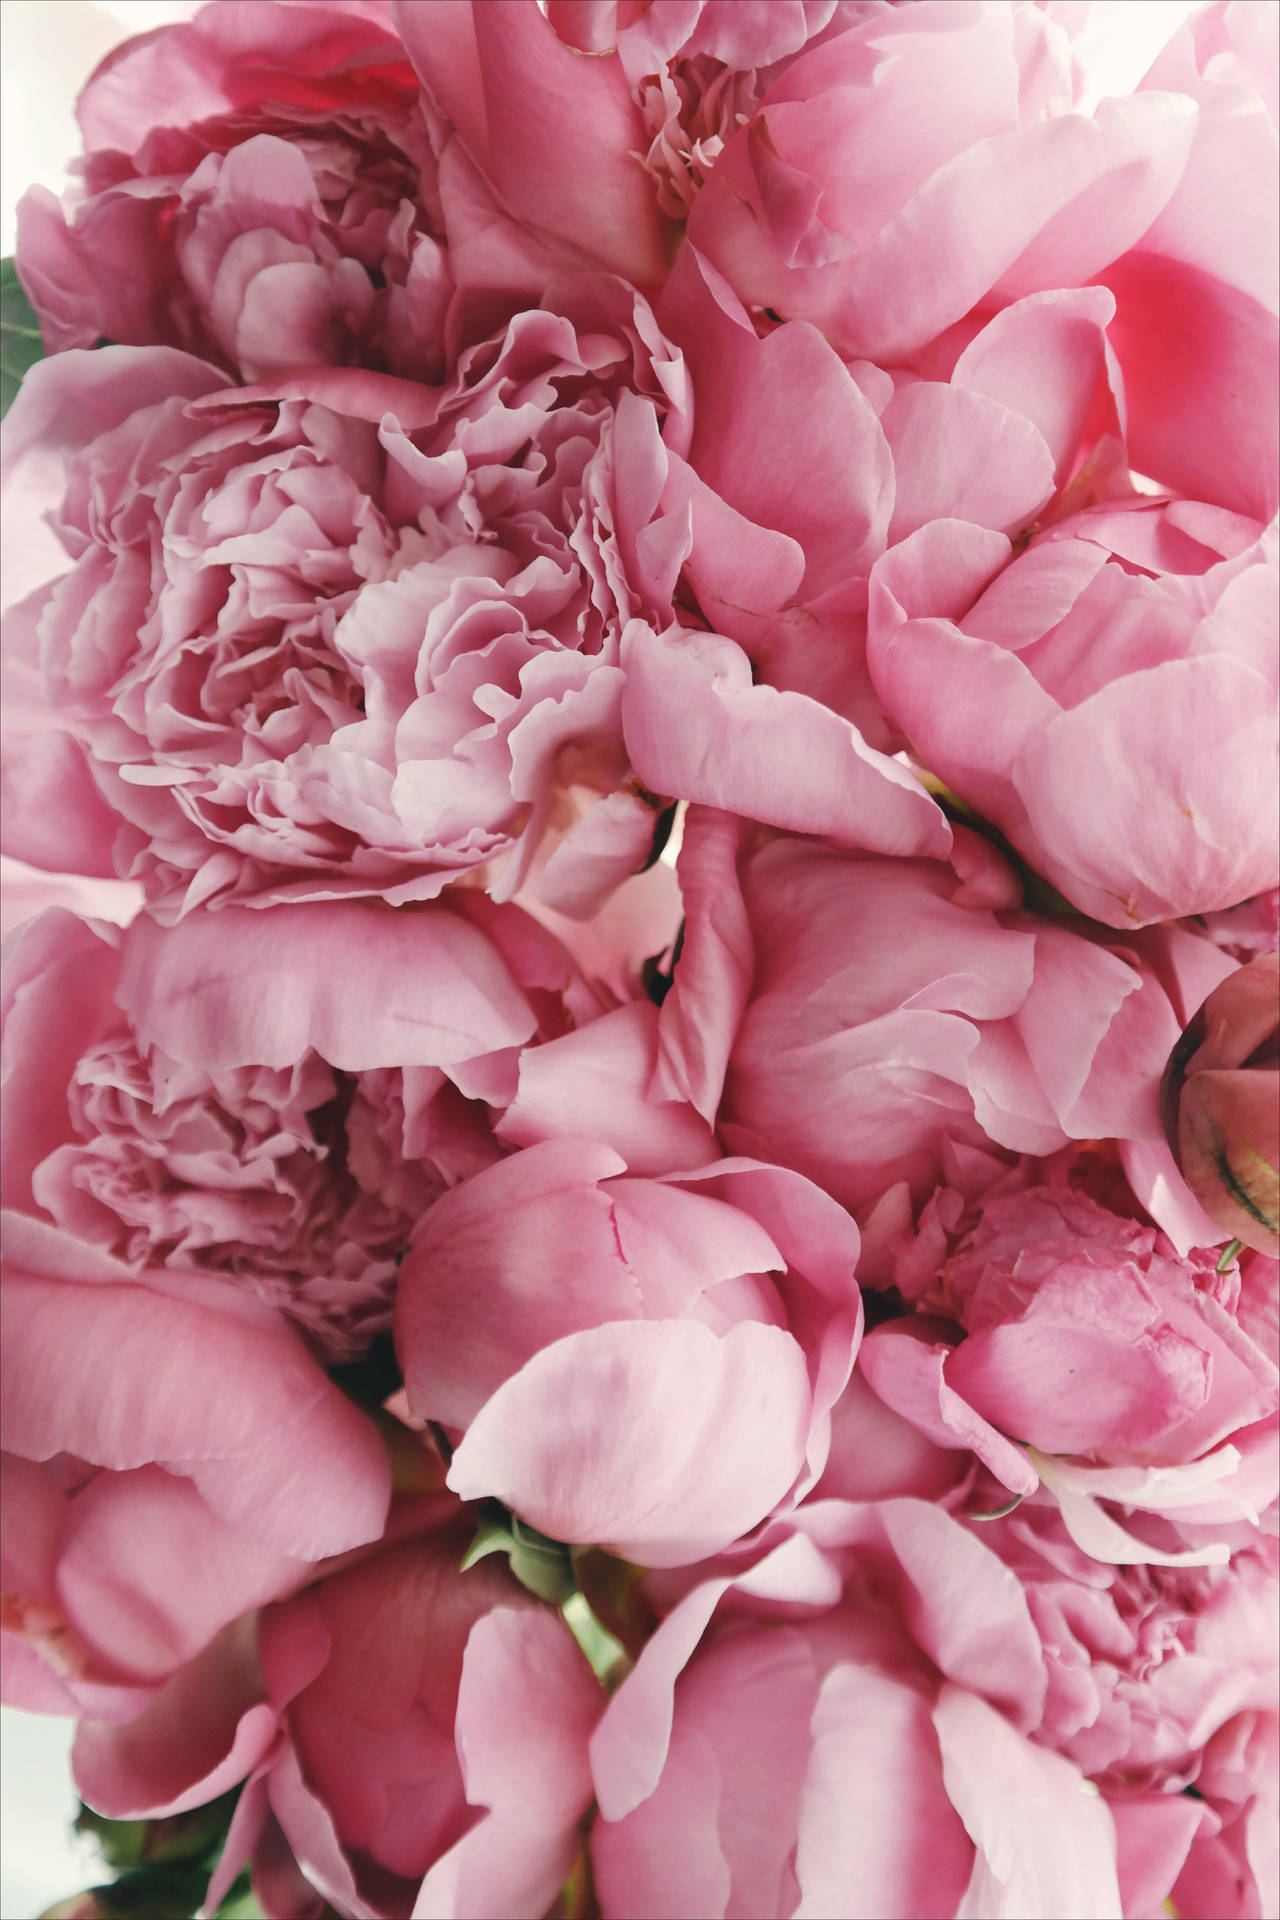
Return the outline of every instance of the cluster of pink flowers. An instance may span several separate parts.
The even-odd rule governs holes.
[[[205,1901],[212,1915],[244,1873],[271,1920],[541,1919],[1258,1920],[1277,1913],[1277,592],[1276,9],[1217,0],[1189,18],[1132,92],[1097,98],[1086,15],[1066,0],[220,0],[110,55],[79,100],[85,152],[68,199],[27,195],[17,262],[46,343],[6,422],[6,906],[4,1400],[6,1698],[74,1719],[77,1790],[107,1820],[165,1822],[238,1793]]]

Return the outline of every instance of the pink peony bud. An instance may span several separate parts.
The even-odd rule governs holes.
[[[1280,1204],[1280,957],[1275,952],[1260,956],[1230,976],[1213,991],[1190,1022],[1170,1058],[1162,1085],[1162,1108],[1167,1136],[1184,1178],[1204,1208],[1229,1236],[1273,1257],[1280,1248],[1277,1220]]]

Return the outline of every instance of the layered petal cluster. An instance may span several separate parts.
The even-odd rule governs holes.
[[[1212,0],[1170,33],[1169,10],[1092,8],[1025,0],[223,0],[122,46],[87,83],[71,194],[27,196],[17,263],[50,353],[25,376],[6,429],[4,719],[4,1642],[6,1699],[76,1719],[75,1785],[103,1822],[129,1821],[138,1877],[75,1910],[259,1911],[270,1920],[926,1920],[1276,1920],[1277,1279],[1277,589],[1276,9]]]
[[[319,368],[264,387],[227,389],[215,368],[164,348],[61,355],[35,369],[9,428],[7,451],[14,492],[47,471],[47,449],[60,449],[65,475],[55,526],[76,565],[12,614],[10,650],[31,704],[15,708],[11,779],[47,790],[50,810],[18,821],[9,851],[44,867],[137,875],[170,914],[226,894],[313,898],[380,893],[393,902],[435,896],[449,881],[480,870],[514,893],[552,825],[562,833],[599,798],[613,804],[560,858],[559,890],[579,912],[646,858],[654,835],[653,808],[627,785],[620,719],[620,628],[632,605],[615,557],[615,529],[635,473],[626,423],[656,442],[663,419],[679,438],[683,377],[642,299],[617,281],[579,281],[467,354],[444,392],[361,372]]]
[[[852,1222],[825,1194],[798,1176],[745,1160],[726,1160],[660,1180],[635,1178],[613,1150],[582,1140],[552,1139],[528,1148],[439,1201],[425,1217],[402,1267],[396,1301],[396,1333],[410,1412],[438,1423],[457,1441],[447,1482],[465,1499],[496,1496],[537,1530],[570,1543],[602,1542],[627,1558],[654,1566],[682,1565],[724,1548],[813,1484],[826,1460],[829,1409],[848,1378],[861,1329],[861,1298],[852,1277],[859,1244]]]
[[[1011,563],[1006,543],[969,525],[938,519],[885,557],[873,581],[869,661],[876,687],[920,761],[993,825],[1082,912],[1121,929],[1228,908],[1276,887],[1278,862],[1272,823],[1278,808],[1275,631],[1279,613],[1274,532],[1194,502],[1135,503],[1093,510],[1053,526]]]
[[[1046,1661],[1024,1591],[1006,1565],[958,1521],[926,1501],[901,1497],[872,1503],[821,1500],[772,1533],[744,1565],[710,1567],[665,1617],[591,1739],[592,1766],[601,1816],[592,1835],[592,1856],[604,1915],[664,1912],[949,1916],[958,1913],[1099,1916],[1120,1912],[1114,1818],[1073,1761],[1033,1742],[1047,1693]]]
[[[179,347],[254,381],[296,366],[357,364],[419,379],[439,379],[444,367],[444,329],[453,287],[441,238],[432,158],[413,71],[383,9],[322,0],[281,8],[235,1],[199,11],[188,23],[129,41],[97,69],[76,105],[85,148],[75,190],[64,207],[44,188],[31,188],[18,214],[22,272],[51,351],[114,343]]]
[[[1077,1138],[1159,1139],[1159,1079],[1181,1021],[1159,969],[1142,952],[1023,909],[1020,878],[988,841],[963,829],[949,862],[847,856],[807,839],[751,835],[727,815],[691,813],[681,856],[688,920],[676,985],[662,1007],[661,1083],[714,1118],[730,1146],[775,1158],[815,1179],[844,1204],[863,1214],[901,1182],[920,1200],[939,1179],[946,1145],[1044,1155]],[[1191,943],[1218,978],[1228,965],[1206,942]]]
[[[345,908],[305,904],[280,915],[194,913],[170,931],[143,917],[121,934],[55,909],[17,935],[8,970],[4,1097],[6,1204],[37,1221],[50,1222],[116,1267],[230,1276],[293,1320],[329,1359],[362,1351],[389,1322],[396,1272],[420,1216],[446,1188],[498,1157],[485,1098],[501,1100],[514,1079],[514,1052],[540,1030],[540,1017],[521,984],[523,915],[499,923],[495,942],[463,914],[428,906],[398,916],[379,904]],[[373,1021],[343,984],[358,961],[368,985],[372,955],[382,981]]]
[[[1276,1264],[1221,1270],[1215,1250],[1178,1258],[1169,1242],[1150,1227],[1110,1211],[1080,1187],[1014,1185],[1004,1181],[968,1210],[954,1189],[941,1189],[925,1207],[917,1235],[897,1251],[893,1276],[917,1313],[879,1325],[864,1344],[860,1368],[879,1398],[943,1446],[969,1448],[1015,1496],[1034,1491],[1038,1477],[1055,1497],[1071,1536],[1102,1561],[1221,1560],[1226,1548],[1205,1541],[1203,1523],[1231,1524],[1272,1504],[1278,1485],[1269,1436],[1280,1394],[1269,1324],[1275,1318]],[[1163,1517],[1140,1521],[1137,1537],[1098,1506],[1098,1500]]]

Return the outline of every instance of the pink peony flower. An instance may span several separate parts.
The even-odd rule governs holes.
[[[145,1706],[156,1687],[205,1648],[236,1616],[301,1584],[311,1562],[379,1537],[391,1488],[387,1457],[373,1424],[338,1392],[284,1319],[225,1281],[152,1267],[138,1272],[38,1220],[14,1215],[6,1238],[3,1445],[6,1453],[5,1642],[12,1661],[5,1697],[38,1710],[129,1719]]]
[[[1088,1559],[1066,1538],[1059,1519],[1044,1508],[1026,1507],[983,1528],[983,1539],[1018,1576],[1044,1651],[1049,1688],[1036,1740],[1068,1757],[1100,1785],[1116,1823],[1124,1914],[1137,1917],[1159,1914],[1165,1901],[1185,1916],[1273,1911],[1279,1894],[1267,1846],[1276,1818],[1276,1773],[1273,1749],[1277,1597],[1275,1541],[1259,1533],[1226,1566],[1211,1568],[1109,1567]]]
[[[616,281],[575,281],[562,286],[558,306],[525,313],[469,356],[445,393],[358,371],[313,370],[271,388],[226,391],[214,369],[163,349],[58,356],[34,369],[12,414],[7,446],[16,485],[39,449],[63,449],[67,484],[56,524],[76,566],[12,615],[12,650],[42,682],[45,712],[15,716],[29,757],[83,755],[111,805],[128,823],[114,855],[171,914],[225,894],[428,896],[477,869],[506,895],[517,890],[549,829],[557,839],[585,812],[580,866],[577,839],[559,847],[555,883],[579,913],[647,857],[654,834],[653,804],[629,782],[619,720],[621,623],[634,610],[613,539],[633,479],[626,432],[660,452],[659,421],[681,437],[682,375],[642,301]],[[64,776],[47,815],[28,815],[18,786],[10,851],[35,863],[73,869],[82,838],[80,790]]]
[[[605,1698],[565,1624],[490,1558],[463,1574],[459,1565],[473,1529],[464,1511],[445,1493],[423,1490],[394,1502],[385,1535],[374,1547],[310,1570],[283,1602],[237,1620],[207,1650],[169,1677],[128,1721],[84,1717],[72,1756],[80,1793],[111,1819],[151,1818],[203,1804],[236,1783],[245,1783],[206,1901],[215,1908],[247,1861],[264,1911],[289,1918],[335,1910],[365,1920],[395,1920],[413,1910],[447,1916],[499,1911],[538,1920],[581,1853],[580,1821],[592,1795],[585,1747]]]
[[[129,41],[100,65],[79,97],[77,112],[86,148],[65,210],[43,187],[29,191],[19,213],[18,265],[51,351],[112,343],[182,347],[253,381],[290,367],[354,363],[422,379],[440,379],[445,363],[445,317],[453,289],[440,236],[432,159],[415,76],[384,8],[321,0],[284,8],[231,1]]]
[[[1171,1056],[1162,1087],[1166,1132],[1185,1180],[1225,1233],[1274,1258],[1280,1251],[1280,1036],[1280,956],[1274,953],[1260,956],[1216,987],[1191,1021]]]
[[[202,909],[168,931],[143,917],[121,936],[55,911],[27,925],[10,959],[5,1047],[5,1171],[7,1204],[64,1231],[127,1271],[222,1275],[288,1317],[329,1361],[361,1351],[389,1321],[397,1265],[418,1218],[446,1187],[497,1157],[484,1099],[507,1100],[515,1087],[514,1052],[538,1030],[538,1017],[499,947],[464,916],[435,906],[404,911],[355,902],[213,915]],[[498,928],[525,940],[537,932],[511,907]],[[375,1002],[350,995],[354,967]]]
[[[790,61],[725,147],[689,214],[689,238],[729,280],[749,308],[816,321],[846,356],[890,364],[908,360],[949,328],[1029,294],[1089,282],[1136,243],[1166,205],[1184,169],[1196,126],[1195,105],[1177,93],[1102,102],[1091,115],[1075,111],[1077,77],[1068,34],[1047,10],[1028,5],[924,5],[874,13]]]
[[[972,1912],[1025,1917],[1119,1913],[1113,1818],[1072,1762],[1032,1742],[1046,1696],[1046,1662],[1022,1588],[991,1550],[946,1513],[917,1499],[861,1504],[824,1501],[775,1526],[745,1564],[709,1566],[663,1620],[607,1709],[590,1747],[600,1813],[591,1838],[595,1879],[605,1920],[644,1912],[757,1913],[803,1917],[838,1914],[905,1920]]]
[[[726,816],[695,811],[689,816],[680,868],[688,921],[674,986],[661,1009],[658,1091],[692,1101],[730,1147],[794,1166],[850,1207],[865,1212],[900,1180],[921,1200],[937,1180],[946,1144],[1045,1155],[1075,1137],[1159,1138],[1157,1091],[1166,1043],[1179,1022],[1161,979],[1144,958],[1018,909],[1022,889],[1012,870],[979,835],[964,835],[953,863],[848,857],[808,840],[752,837]]]
[[[249,1855],[266,1895],[275,1884],[289,1902],[267,1910],[291,1915],[312,1888],[343,1912],[375,1920],[414,1912],[444,1916],[502,1912],[535,1920],[549,1908],[581,1850],[579,1823],[592,1798],[586,1747],[604,1696],[566,1626],[489,1558],[464,1574],[458,1570],[469,1530],[454,1502],[426,1530],[390,1542],[261,1615],[259,1645],[266,1696],[279,1729],[275,1744],[249,1779],[208,1898],[214,1905]]]
[[[697,401],[687,460],[671,448],[651,523],[636,537],[631,576],[644,586],[647,618],[625,632],[623,718],[632,764],[651,788],[876,852],[945,854],[947,825],[908,767],[890,756],[903,738],[871,685],[865,653],[868,579],[888,547],[937,518],[960,517],[1016,539],[1043,515],[1130,489],[1123,463],[1120,404],[1105,329],[1115,304],[1105,289],[1031,295],[1013,304],[923,377],[859,362],[849,368],[808,322],[776,326],[761,340],[750,316],[715,270],[686,247],[668,283],[659,311],[688,361]],[[680,722],[695,703],[704,718],[695,733]]]
[[[1275,1276],[1218,1270],[1217,1249],[1179,1259],[1164,1236],[1068,1185],[1004,1185],[966,1209],[959,1193],[944,1188],[928,1202],[915,1237],[900,1245],[893,1268],[897,1285],[917,1312],[877,1327],[863,1341],[859,1369],[879,1397],[942,1447],[970,1448],[1013,1493],[1026,1496],[1043,1479],[1079,1547],[1103,1560],[1202,1565],[1222,1562],[1227,1549],[1204,1536],[1204,1522],[1230,1523],[1271,1503],[1278,1488],[1268,1440],[1280,1393],[1267,1322],[1274,1319]],[[1166,1517],[1132,1532],[1100,1511],[1097,1500]]]
[[[410,1411],[460,1436],[447,1483],[465,1498],[497,1496],[535,1528],[559,1540],[602,1544],[648,1565],[677,1565],[719,1550],[811,1485],[826,1461],[830,1408],[848,1377],[861,1326],[861,1301],[853,1278],[858,1236],[842,1210],[798,1176],[746,1161],[724,1161],[659,1180],[634,1178],[614,1151],[581,1139],[550,1138],[479,1174],[435,1204],[422,1222],[400,1272],[395,1312],[396,1338]]]
[[[1121,928],[1232,907],[1276,884],[1275,555],[1272,533],[1255,542],[1253,524],[1194,503],[1138,503],[1098,509],[1057,525],[1013,562],[1002,538],[948,521],[930,525],[886,555],[873,577],[868,659],[877,690],[922,763],[1000,830],[1034,867],[1094,919]]]

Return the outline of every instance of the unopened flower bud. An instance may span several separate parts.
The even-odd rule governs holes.
[[[1262,1253],[1275,1255],[1280,1248],[1277,1220],[1280,1197],[1280,954],[1262,955],[1227,978],[1210,995],[1189,1024],[1171,1055],[1162,1084],[1162,1112],[1168,1141],[1188,1186],[1224,1234]]]

